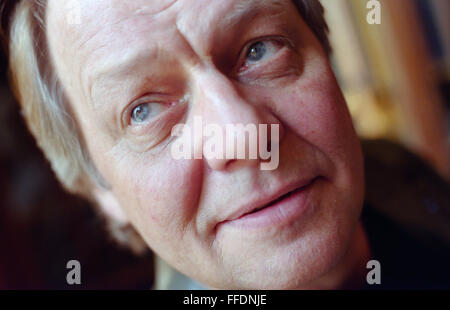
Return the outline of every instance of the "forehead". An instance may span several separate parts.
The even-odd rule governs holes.
[[[190,49],[192,53],[208,50],[207,44],[220,45],[220,38],[224,37],[231,28],[239,30],[240,24],[245,24],[254,17],[261,15],[268,18],[287,12],[286,7],[291,4],[290,0],[137,0],[133,1],[113,0],[77,0],[75,6],[59,0],[49,0],[47,11],[47,31],[50,35],[51,50],[65,60],[56,60],[58,67],[65,67],[67,62],[76,63],[80,72],[75,73],[81,80],[82,84],[89,84],[88,80],[92,80],[94,76],[113,70],[119,71],[122,66],[124,71],[130,72],[130,59],[135,59],[143,55],[155,59],[169,49],[178,56],[181,50],[185,52]],[[73,18],[78,13],[80,24],[69,24],[69,17]],[[89,78],[80,78],[86,70]],[[66,71],[71,71],[75,68],[66,68]],[[83,85],[82,88],[87,89],[89,85]]]
[[[122,35],[131,41],[141,35],[149,37],[158,36],[158,33],[174,30],[187,34],[195,31],[206,33],[219,28],[218,25],[231,25],[246,17],[257,14],[262,8],[271,9],[278,8],[280,12],[288,0],[149,0],[137,0],[133,1],[113,0],[79,0],[73,3],[78,5],[68,5],[65,1],[49,0],[47,14],[47,28],[60,40],[71,41],[71,48],[80,49],[93,43],[97,48],[99,44],[110,45],[114,38]],[[75,16],[80,23],[74,24],[68,21]]]
[[[128,24],[132,21],[146,20],[152,26],[165,22],[171,22],[181,28],[186,24],[201,27],[221,23],[232,23],[243,15],[248,15],[262,8],[269,8],[282,7],[289,0],[167,0],[136,0],[132,1],[114,0],[81,0],[68,2],[56,0],[48,0],[47,18],[50,25],[56,26],[60,33],[65,36],[81,36],[85,34],[87,39],[98,33],[120,24]],[[79,16],[77,20],[81,23],[69,23],[70,17]]]

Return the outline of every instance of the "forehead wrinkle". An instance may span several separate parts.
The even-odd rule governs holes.
[[[112,52],[107,49],[111,47],[106,43],[95,47],[95,53],[102,55],[101,51],[106,48],[106,51],[109,57],[100,56],[94,57],[92,53],[88,53],[84,58],[84,65],[80,71],[80,80],[83,90],[85,90],[88,97],[93,104],[95,109],[101,106],[94,97],[94,94],[97,93],[96,89],[102,89],[112,83],[120,83],[120,80],[130,76],[134,76],[138,65],[145,63],[149,63],[150,59],[154,62],[163,57],[164,53],[161,46],[157,44],[143,48],[127,48],[118,52],[115,48]],[[155,76],[155,73],[151,70],[147,70],[147,77]],[[87,79],[82,79],[83,74]]]
[[[78,51],[85,50],[91,41],[97,44],[99,40],[94,40],[98,37],[102,38],[99,45],[94,45],[91,49],[84,53],[84,57],[81,59],[85,64],[80,71],[84,71],[89,68],[85,81],[80,77],[84,74],[80,72],[79,76],[83,89],[91,100],[92,98],[94,83],[98,80],[103,80],[97,78],[105,75],[109,76],[114,75],[118,75],[129,72],[131,66],[135,66],[139,59],[146,58],[156,60],[162,55],[161,47],[157,46],[148,53],[146,51],[150,50],[147,45],[145,49],[131,49],[123,50],[119,53],[115,53],[113,59],[101,57],[100,61],[104,62],[104,65],[98,64],[98,56],[95,61],[88,61],[96,54],[100,53],[105,47],[109,47],[111,42],[108,38],[118,31],[113,31],[114,26],[127,23],[127,21],[135,17],[151,17],[146,21],[150,23],[156,16],[166,12],[176,4],[179,0],[174,0],[155,11],[149,6],[143,6],[132,12],[127,16],[115,20],[100,28],[98,27],[99,23],[94,21],[97,27],[87,38],[78,45]],[[125,6],[120,6],[118,10],[116,7],[115,11],[120,12],[120,8]],[[88,63],[95,63],[95,66],[89,66]]]
[[[126,16],[121,18],[117,17],[121,12],[127,10],[126,6],[130,3],[124,3],[122,0],[114,2],[119,6],[110,5],[107,9],[97,13],[94,19],[85,17],[83,19],[84,29],[94,29],[92,33],[88,33],[87,37],[83,38],[78,31],[71,31],[64,35],[73,35],[78,33],[78,40],[75,35],[74,41],[78,41],[78,50],[81,49],[91,41],[92,41],[105,30],[112,26],[115,26],[125,22],[130,19],[135,17],[144,16],[151,18],[155,18],[157,16],[166,12],[178,2],[178,0],[172,0],[168,3],[160,7],[162,5],[157,6],[156,8],[149,5],[142,5],[133,11],[133,10]],[[116,17],[114,21],[106,22],[103,17],[108,16],[107,12],[113,12]],[[66,22],[64,18],[62,22]],[[87,25],[85,24],[87,19]]]
[[[169,3],[165,6],[163,7],[159,10],[155,12],[149,12],[149,6],[142,6],[135,11],[136,16],[137,15],[140,15],[155,16],[163,13],[168,10],[173,6],[175,5],[178,0],[173,0],[173,1]]]
[[[146,16],[144,17],[149,17],[154,18],[166,12],[178,2],[178,0],[172,0],[171,2],[155,11],[152,10],[150,6],[142,6],[137,9],[131,14],[110,24],[111,25],[116,25],[126,21],[132,18]]]
[[[221,18],[223,23],[231,24],[229,26],[233,26],[233,24],[248,20],[250,18],[254,17],[263,11],[272,11],[269,15],[277,15],[283,13],[282,8],[285,1],[281,0],[272,0],[270,1],[258,0],[252,1],[237,1],[229,8],[225,8],[230,12],[226,12],[225,18]],[[130,57],[128,52],[125,58],[123,51],[120,53],[121,59],[110,60],[104,67],[95,66],[102,69],[91,72],[84,81],[83,89],[87,90],[87,95],[92,99],[94,83],[95,85],[97,80],[105,80],[97,78],[103,75],[116,75],[122,72],[127,72],[138,60],[130,60],[130,58],[142,58],[141,51],[135,55]],[[165,12],[176,4],[179,0],[174,0],[166,5],[160,10],[156,12],[149,11],[149,6],[144,6],[139,8],[132,13],[131,16],[127,16],[109,23],[110,26],[120,24],[133,17],[140,16],[154,16]],[[189,39],[190,35],[186,33],[186,29],[181,29],[178,18],[176,17],[175,30],[185,46],[190,50],[189,53],[199,55],[194,49]],[[112,27],[103,27],[90,34],[88,38],[79,45],[79,50],[100,35]],[[206,22],[209,26],[217,20],[217,14],[210,16]],[[102,40],[103,44],[94,48],[97,51],[108,45],[107,40]],[[153,51],[157,55],[161,55],[161,50]],[[87,53],[86,58],[90,58],[88,57],[95,53]],[[152,55],[148,54],[143,56],[148,58]],[[206,27],[208,30],[212,27]],[[89,66],[83,66],[85,69]],[[222,26],[218,28],[224,29]]]
[[[224,18],[224,22],[227,24],[233,25],[237,23],[244,17],[250,18],[254,16],[258,15],[259,11],[263,10],[276,9],[282,9],[284,0],[278,0],[266,1],[262,1],[253,1],[237,2],[233,9],[233,12],[229,14]]]
[[[89,97],[92,101],[95,109],[99,108],[102,105],[96,100],[94,95],[100,91],[100,94],[108,85],[117,83],[120,79],[122,80],[129,76],[133,76],[136,71],[135,68],[138,64],[142,63],[141,59],[157,59],[161,57],[161,50],[158,46],[147,53],[142,51],[133,53],[129,53],[121,59],[109,59],[105,62],[97,67],[97,70],[90,71],[87,76],[87,90]],[[156,74],[150,70],[146,74],[146,79],[148,82],[151,78]],[[121,83],[122,86],[127,83]]]
[[[229,0],[223,3],[220,10],[208,11],[207,6],[202,13],[202,20],[201,18],[202,27],[195,28],[198,24],[198,20],[197,16],[178,14],[176,21],[177,30],[189,44],[194,51],[200,56],[208,56],[214,49],[213,43],[217,42],[217,38],[227,34],[230,30],[237,31],[233,29],[244,23],[249,23],[256,18],[264,13],[269,17],[273,17],[281,15],[285,13],[285,4],[290,0],[253,0],[249,1],[237,0],[233,1]],[[243,29],[237,29],[239,32]]]

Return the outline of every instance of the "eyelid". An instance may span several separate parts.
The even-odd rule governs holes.
[[[124,110],[121,117],[121,125],[123,129],[125,129],[130,126],[131,126],[131,119],[133,110],[140,105],[148,103],[148,104],[155,103],[171,105],[171,101],[167,100],[163,100],[154,98],[154,95],[144,95],[136,100],[132,101],[132,103],[127,106]]]
[[[287,45],[291,48],[294,48],[294,45],[292,41],[288,38],[284,36],[276,35],[273,35],[269,36],[265,36],[253,39],[246,44],[244,46],[239,55],[237,69],[237,73],[245,62],[245,58],[251,46],[258,42],[271,41],[286,45]]]
[[[184,106],[189,101],[190,97],[188,94],[184,95],[181,99],[175,100],[169,96],[166,96],[162,94],[149,94],[141,97],[134,101],[125,108],[122,114],[121,119],[121,123],[122,130],[126,130],[127,128],[132,127],[131,122],[132,111],[140,105],[147,103],[155,103],[164,105],[167,105],[167,111],[162,112],[161,114],[153,118],[153,120],[143,124],[134,126],[135,127],[145,127],[149,123],[155,122],[162,118],[166,114],[170,114],[173,106],[176,110],[176,106]],[[154,98],[158,96],[160,98]]]
[[[188,101],[179,101],[170,108],[168,108],[165,112],[142,125],[130,126],[127,128],[125,133],[130,142],[137,146],[140,145],[139,148],[143,147],[147,150],[159,144],[163,141],[166,141],[170,134],[172,129],[177,123],[184,122],[185,120],[188,109]]]

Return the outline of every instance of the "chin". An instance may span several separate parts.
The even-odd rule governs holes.
[[[315,282],[333,269],[341,260],[347,251],[353,232],[353,227],[347,226],[343,229],[336,221],[335,224],[313,225],[315,229],[311,230],[290,243],[265,249],[254,247],[236,247],[230,263],[226,263],[224,269],[230,272],[223,272],[222,276],[227,276],[224,283],[212,283],[213,287],[224,289],[273,290],[285,290],[317,288]]]

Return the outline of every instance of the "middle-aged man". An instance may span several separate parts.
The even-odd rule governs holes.
[[[381,284],[385,287],[449,287],[448,264],[442,263],[448,256],[448,239],[437,237],[441,243],[420,243],[373,210],[361,218],[365,195],[365,181],[363,153],[342,94],[329,63],[329,48],[322,8],[316,0],[161,0],[157,1],[81,0],[69,7],[64,0],[19,1],[12,22],[9,47],[13,80],[29,126],[65,188],[94,200],[109,218],[124,225],[130,225],[153,251],[170,266],[207,287],[234,289],[327,289],[364,287],[367,283],[367,263],[375,258],[381,265]],[[215,125],[224,130],[228,124],[266,124],[269,131],[278,129],[275,147],[279,148],[279,163],[275,169],[263,170],[259,164],[265,160],[229,156],[218,158],[205,156],[192,159],[175,159],[172,152],[173,144],[187,137],[171,135],[172,129],[178,123],[193,127],[199,117],[205,126]],[[448,185],[423,168],[445,193]],[[204,144],[194,144],[194,153],[205,153]],[[408,215],[416,212],[403,208]]]

